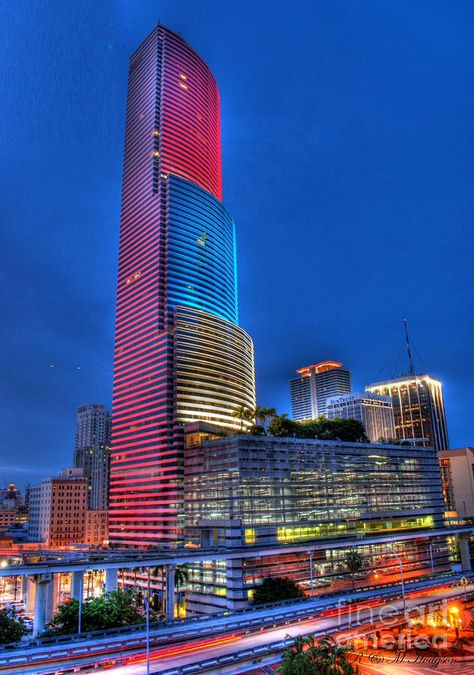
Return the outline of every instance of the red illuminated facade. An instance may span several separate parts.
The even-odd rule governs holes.
[[[182,534],[183,472],[182,423],[202,418],[223,425],[234,422],[230,411],[238,405],[255,403],[252,341],[237,324],[237,295],[235,261],[235,227],[222,202],[219,91],[210,69],[189,45],[173,32],[158,25],[131,57],[128,88],[117,299],[109,521],[110,543],[128,546],[154,546],[162,542],[177,542]]]

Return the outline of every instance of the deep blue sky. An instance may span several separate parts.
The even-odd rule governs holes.
[[[224,200],[238,227],[241,323],[255,339],[259,403],[289,411],[288,381],[297,367],[328,358],[341,360],[352,369],[355,387],[405,371],[401,319],[409,318],[417,369],[440,377],[444,383],[450,438],[454,447],[473,443],[473,326],[474,110],[474,4],[468,0],[335,1],[189,0],[108,2],[104,0],[2,2],[0,6],[1,87],[0,161],[1,403],[0,482],[36,480],[71,463],[76,407],[85,402],[110,403],[121,175],[128,57],[159,20],[182,34],[208,62],[221,86]]]

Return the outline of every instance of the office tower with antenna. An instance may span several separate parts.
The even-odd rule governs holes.
[[[370,384],[366,386],[366,392],[388,396],[392,399],[395,424],[395,431],[397,439],[411,443],[416,446],[431,447],[438,451],[448,449],[449,445],[447,426],[442,387],[442,382],[428,374],[417,374],[415,370],[408,330],[408,324],[406,318],[403,322],[408,361],[408,373],[397,378]]]

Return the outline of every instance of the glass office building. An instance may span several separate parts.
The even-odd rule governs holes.
[[[238,325],[235,225],[222,202],[219,88],[208,66],[182,38],[159,24],[130,58],[127,104],[117,299],[110,488],[110,543],[119,545],[144,547],[176,542],[182,537],[183,467],[182,423],[203,419],[238,429],[241,423],[231,415],[237,405],[255,406],[253,345],[249,336]]]
[[[428,544],[414,537],[404,543],[404,536],[443,527],[444,507],[439,468],[435,455],[428,454],[421,448],[371,443],[355,443],[245,435],[218,438],[218,430],[190,424],[187,436],[185,456],[185,488],[186,540],[193,545],[278,545],[284,548],[274,557],[247,560],[242,563],[243,586],[247,596],[263,576],[289,576],[307,585],[309,580],[307,554],[285,554],[284,547],[308,541],[350,538],[359,544],[365,539],[381,536],[384,544],[368,546],[364,554],[374,569],[385,564],[375,560],[384,557],[391,561],[387,548],[405,555],[407,574],[429,568]],[[325,550],[317,552],[315,573],[322,588],[343,583],[342,560],[347,551],[334,551],[329,544]],[[195,572],[195,606],[200,605],[196,598],[204,588],[212,596],[211,587],[215,586],[216,597],[223,593],[219,584],[225,585],[225,568],[206,567]],[[435,565],[442,570],[448,563],[446,540],[438,544]],[[394,576],[396,571],[393,561],[388,566]],[[190,608],[194,604],[190,594]]]
[[[432,447],[437,451],[448,449],[449,445],[447,426],[443,395],[441,382],[428,375],[409,375],[386,381],[374,383],[366,386],[366,391],[391,397],[394,413],[396,438],[407,441],[421,447]]]

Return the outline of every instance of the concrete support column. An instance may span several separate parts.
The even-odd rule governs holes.
[[[243,579],[243,566],[242,559],[230,559],[226,561],[226,576],[227,598],[227,608],[230,610],[242,609],[248,605],[248,600],[245,594]]]
[[[57,574],[52,574],[52,581],[48,585],[47,589],[46,604],[46,622],[52,621],[51,620],[57,611],[59,603],[59,594],[60,574],[56,573]]]
[[[49,589],[53,586],[51,575],[35,575],[34,580],[36,588],[33,624],[33,637],[35,637],[42,632],[45,628],[47,617],[48,594],[52,591]]]
[[[27,587],[25,605],[26,612],[29,614],[33,614],[35,605],[36,585],[34,582],[34,577],[30,576],[26,576],[27,582]]]
[[[462,570],[467,572],[472,570],[472,564],[470,552],[469,539],[467,536],[462,536],[458,535],[458,541],[460,553],[461,560]]]
[[[168,565],[166,568],[166,616],[167,620],[173,620],[175,617],[175,577],[176,567],[172,565]]]
[[[84,575],[84,571],[73,571],[71,574],[71,598],[75,599],[75,600],[79,601],[82,593],[83,597]]]
[[[105,569],[105,592],[111,592],[118,589],[118,569]]]
[[[25,609],[26,609],[27,604],[28,588],[28,576],[24,574],[21,578],[21,598],[23,601]]]

